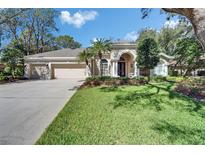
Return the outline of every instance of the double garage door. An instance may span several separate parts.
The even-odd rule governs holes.
[[[57,79],[75,78],[85,78],[85,64],[52,64],[52,78]]]

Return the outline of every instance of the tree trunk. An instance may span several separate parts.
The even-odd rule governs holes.
[[[91,68],[89,64],[88,59],[85,60],[86,64],[86,65],[88,69],[88,75],[91,76],[92,76],[91,72]]]
[[[150,81],[150,69],[146,68],[146,72],[148,80],[149,83]]]
[[[102,63],[101,60],[103,59],[100,59],[100,75],[102,78]]]
[[[205,9],[203,8],[163,8],[164,11],[172,13],[176,13],[184,16],[190,21],[194,29],[196,35],[203,48],[204,51],[205,49]]]
[[[100,51],[98,54],[100,62],[100,77],[102,77],[102,61],[101,63],[102,59],[102,53]]]

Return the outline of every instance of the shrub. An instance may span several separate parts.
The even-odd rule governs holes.
[[[6,80],[6,77],[3,72],[0,72],[0,81]]]
[[[103,77],[97,76],[93,76],[95,77],[88,77],[87,76],[86,81],[94,81],[92,80],[98,81],[96,80],[101,81],[111,80],[113,78],[109,76],[101,76]]]
[[[7,66],[4,68],[4,74],[7,75],[11,75],[12,74],[12,70],[11,67]]]
[[[175,91],[183,94],[189,96],[191,94],[191,90],[190,87],[186,86],[188,85],[179,84],[175,89]]]
[[[123,81],[120,83],[124,85],[128,84],[129,78],[127,77],[119,77],[119,80]]]
[[[182,76],[172,77],[174,76],[169,76],[165,78],[167,79],[165,80],[172,82],[180,82],[185,79],[186,79],[186,78]]]
[[[203,78],[192,78],[194,77],[185,79],[179,83],[177,85],[175,89],[176,92],[183,94],[187,96],[193,97],[194,98],[198,99],[202,100],[201,99],[205,100],[205,79]]]
[[[94,77],[90,77],[86,78],[86,80],[82,86],[81,85],[81,89],[83,87],[91,87],[103,85],[113,86],[128,85],[143,85],[148,83],[148,79],[147,81],[146,77],[138,77],[134,78],[122,77],[116,77],[104,76],[100,77],[96,76]]]
[[[166,77],[162,76],[155,76],[151,78],[152,81],[157,82],[161,82],[166,81]]]
[[[15,68],[14,72],[14,76],[21,77],[24,75],[24,70],[22,66],[19,66]]]

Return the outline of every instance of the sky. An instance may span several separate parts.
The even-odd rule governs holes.
[[[59,17],[56,20],[57,26],[60,30],[53,35],[59,36],[57,35],[70,35],[74,37],[74,39],[82,44],[82,47],[87,47],[90,45],[90,41],[99,38],[110,38],[114,40],[125,40],[132,41],[137,39],[139,31],[144,28],[152,28],[158,30],[160,30],[164,25],[172,27],[176,25],[178,21],[175,19],[167,22],[165,14],[160,14],[160,9],[153,9],[148,18],[142,19],[142,15],[140,9],[93,9],[95,8],[89,9],[77,8],[75,9],[57,9],[60,13]]]

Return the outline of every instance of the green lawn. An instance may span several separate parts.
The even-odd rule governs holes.
[[[170,92],[173,87],[173,83],[160,83],[156,84],[143,86],[124,86],[117,88],[111,88],[101,87],[82,89],[77,92],[71,99],[53,122],[47,129],[36,144],[205,144],[205,107],[199,103],[195,102],[188,98]]]

